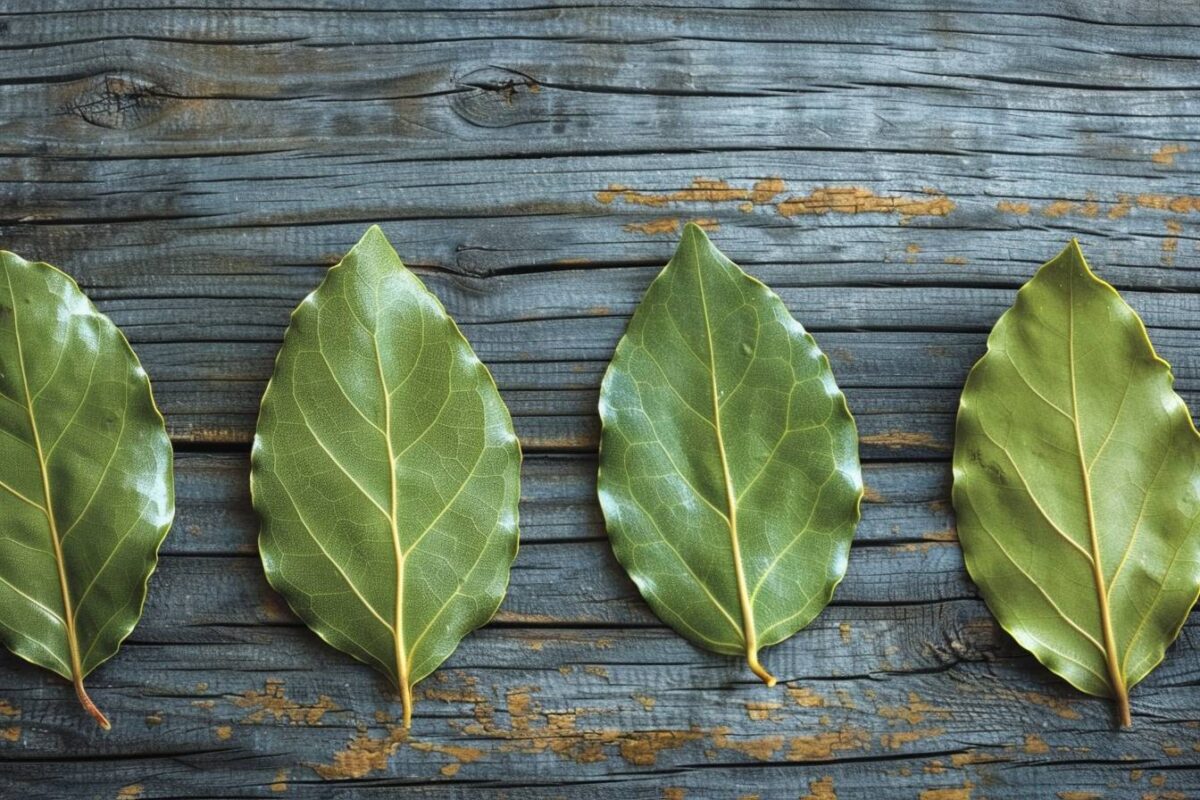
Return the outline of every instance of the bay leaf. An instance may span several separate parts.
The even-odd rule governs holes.
[[[598,492],[615,554],[656,614],[693,643],[720,653],[744,656],[751,670],[770,686],[776,679],[760,664],[758,650],[784,640],[809,623],[826,605],[844,574],[863,490],[854,422],[824,354],[771,290],[743,272],[712,244],[702,229],[689,223],[673,258],[650,286],[619,343],[601,388],[600,413],[603,422]]]
[[[1001,316],[988,338],[987,351],[970,372],[959,406],[953,463],[953,498],[967,569],[1002,626],[1047,667],[1087,694],[1113,698],[1120,723],[1130,725],[1129,690],[1159,664],[1200,592],[1200,481],[1200,440],[1184,402],[1174,391],[1170,366],[1156,355],[1142,322],[1114,288],[1093,274],[1075,240],[1018,291],[1014,305]]]
[[[262,521],[260,550],[268,580],[312,630],[330,644],[385,673],[400,690],[405,726],[411,722],[412,687],[444,661],[466,634],[490,621],[504,596],[517,547],[520,450],[509,415],[492,378],[434,295],[406,268],[379,228],[373,226],[294,312],[263,400],[252,455],[251,496]]]
[[[71,278],[46,263],[34,263],[0,250],[5,285],[0,288],[0,521],[0,640],[16,654],[73,682],[79,701],[105,730],[111,726],[84,689],[84,678],[114,654],[140,618],[157,553],[174,517],[172,448],[147,377],[122,333],[107,317],[98,312]]]

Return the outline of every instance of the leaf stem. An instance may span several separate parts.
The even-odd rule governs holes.
[[[111,723],[90,698],[84,687],[82,677],[77,674],[73,681],[77,696],[84,709],[94,718],[103,730],[111,730]]]

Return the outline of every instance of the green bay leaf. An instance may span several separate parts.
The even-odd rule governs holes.
[[[11,253],[0,251],[0,434],[0,640],[16,654],[73,682],[79,701],[104,729],[111,726],[84,689],[83,679],[115,653],[139,620],[157,553],[174,517],[172,448],[147,377],[123,335],[107,317],[99,313],[71,278],[46,263],[30,263]]]
[[[845,571],[862,493],[855,424],[823,353],[772,291],[739,269],[717,249],[699,227],[688,224],[674,257],[649,287],[616,351],[601,388],[600,411],[603,424],[598,492],[615,553],[657,615],[694,643],[720,653],[743,655],[755,674],[772,686],[776,679],[759,663],[758,649],[781,642],[806,625],[826,606]]]
[[[320,638],[385,673],[400,690],[406,727],[411,719],[412,687],[444,661],[466,634],[490,620],[504,596],[517,547],[520,450],[509,415],[492,378],[434,295],[407,269],[380,230],[374,226],[294,312],[263,400],[252,455],[251,496],[262,521],[260,551],[269,582]]]
[[[1173,390],[1170,366],[1156,356],[1142,321],[1113,288],[1092,273],[1075,241],[1019,290],[1014,306],[1001,316],[988,338],[987,351],[968,376],[959,407],[953,463],[953,498],[967,569],[1002,626],[1043,664],[1085,693],[1113,698],[1121,724],[1131,724],[1128,691],[1162,661],[1166,647],[1176,638],[1200,591],[1200,480],[1200,440],[1184,402]]]

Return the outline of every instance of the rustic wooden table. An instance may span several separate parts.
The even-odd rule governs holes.
[[[948,498],[952,422],[962,381],[1015,289],[1073,235],[1143,316],[1193,410],[1200,407],[1200,11],[1190,4],[1155,2],[852,2],[839,9],[753,2],[549,5],[482,0],[441,11],[418,2],[7,0],[0,4],[0,246],[65,268],[125,330],[148,370],[177,448],[178,513],[139,628],[89,683],[115,729],[99,732],[61,679],[0,653],[0,794],[7,797],[90,798],[391,796],[399,785],[426,797],[709,798],[1187,798],[1200,796],[1200,627],[1194,618],[1163,664],[1134,694],[1134,730],[1115,733],[1107,703],[1078,694],[1023,653],[996,625],[964,572]],[[444,302],[497,378],[525,448],[521,550],[501,613],[422,685],[411,734],[397,727],[398,701],[379,674],[320,643],[266,586],[257,557],[246,462],[258,401],[291,310],[370,223],[378,223]],[[848,573],[831,606],[807,629],[764,655],[784,685],[767,690],[736,660],[696,650],[655,619],[611,555],[594,495],[598,381],[629,315],[688,220],[705,220],[719,247],[778,291],[827,352],[859,422],[868,494]]]

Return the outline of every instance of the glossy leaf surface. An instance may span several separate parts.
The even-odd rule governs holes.
[[[114,654],[139,620],[159,547],[172,522],[174,511],[172,447],[151,394],[149,381],[123,335],[109,319],[97,311],[71,278],[46,263],[30,263],[11,253],[0,251],[0,482],[0,638],[12,652],[73,682],[81,703],[105,729],[110,725],[85,692],[82,679]]]
[[[771,685],[775,680],[758,662],[758,649],[782,641],[809,623],[827,604],[844,573],[862,492],[855,425],[823,353],[772,291],[743,272],[715,248],[701,229],[689,224],[673,258],[649,288],[618,346],[603,383],[600,404],[603,427],[598,485],[601,502],[616,555],[656,613],[685,637],[715,652],[744,655],[753,671]]]
[[[1200,587],[1200,442],[1185,404],[1172,388],[1170,367],[1156,356],[1141,320],[1113,288],[1092,274],[1074,241],[1018,292],[1014,306],[1003,314],[989,336],[987,351],[970,373],[961,399],[956,432],[953,497],[968,570],[1003,627],[1046,666],[1086,693],[1114,698],[1123,724],[1129,725],[1128,690],[1157,665],[1184,622]]]
[[[252,494],[262,521],[260,548],[268,580],[319,637],[390,676],[401,692],[406,725],[411,715],[411,688],[451,655],[461,638],[491,619],[503,597],[518,543],[519,448],[508,412],[491,377],[438,301],[403,264],[380,230],[374,226],[295,311],[262,404],[252,459]]]

